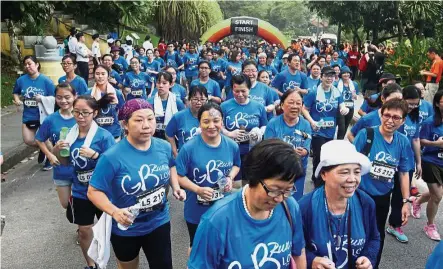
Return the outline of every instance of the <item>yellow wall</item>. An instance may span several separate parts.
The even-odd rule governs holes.
[[[7,55],[10,55],[10,38],[8,33],[1,33],[1,52]],[[34,53],[34,49],[30,49],[24,48],[24,44],[23,40],[18,40],[18,43],[20,47],[21,54],[22,56],[29,55],[33,55]]]

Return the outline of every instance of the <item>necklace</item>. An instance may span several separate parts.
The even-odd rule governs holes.
[[[243,188],[242,193],[242,198],[243,206],[245,210],[249,217],[250,217],[254,219],[251,215],[247,207],[246,197],[245,196],[245,192],[248,187],[248,185],[247,185]],[[273,209],[272,209],[269,214],[268,218],[266,219],[270,219],[272,217],[273,213]]]
[[[342,216],[338,218],[339,222],[338,227],[336,227],[336,235],[334,239],[334,234],[332,230],[333,221],[332,219],[332,215],[329,210],[326,195],[326,190],[325,192],[324,199],[325,205],[326,215],[328,219],[328,226],[330,235],[332,238],[334,242],[336,248],[341,248],[342,246],[342,237],[344,237],[344,232],[343,230],[343,235],[341,229],[342,219],[345,218],[345,225],[347,222],[347,215],[349,207],[349,199],[348,199],[345,212]]]

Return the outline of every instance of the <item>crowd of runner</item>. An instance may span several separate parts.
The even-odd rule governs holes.
[[[62,59],[61,67],[66,74],[60,78],[57,86],[40,71],[40,64],[34,56],[26,56],[23,61],[26,74],[18,78],[13,91],[15,104],[23,107],[23,138],[26,144],[40,148],[39,162],[45,163],[43,169],[51,170],[61,204],[69,221],[78,225],[78,240],[88,268],[106,265],[111,244],[120,268],[138,268],[140,248],[144,251],[151,269],[172,268],[171,239],[168,193],[184,203],[184,217],[189,231],[188,268],[295,268],[379,268],[386,231],[402,243],[409,241],[402,229],[408,223],[409,217],[420,218],[422,204],[427,203],[425,235],[433,240],[440,241],[435,218],[442,195],[443,163],[443,91],[437,89],[443,70],[442,61],[433,47],[427,51],[433,68],[422,71],[423,81],[402,87],[394,75],[383,71],[384,58],[395,52],[368,44],[362,48],[347,44],[315,43],[309,40],[294,40],[288,49],[274,44],[236,39],[218,43],[166,42],[162,39],[155,49],[148,35],[142,46],[133,46],[130,38],[123,47],[120,41],[108,40],[110,52],[101,56],[96,35],[91,51],[85,44],[84,36],[74,31],[68,43],[69,51]],[[312,181],[316,189],[308,194],[304,190],[309,157],[312,157]],[[415,186],[415,178],[427,182],[428,192],[420,194]],[[89,71],[86,66],[90,58],[94,61],[93,80],[88,81]],[[364,96],[364,103],[355,114],[358,95]],[[93,228],[95,217],[100,220]]]

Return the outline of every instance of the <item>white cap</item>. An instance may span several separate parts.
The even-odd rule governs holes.
[[[258,54],[258,58],[264,57],[267,58],[267,57],[266,53],[262,52],[263,53]]]
[[[108,40],[107,38],[107,43],[114,43],[115,40],[113,38],[109,38]]]
[[[345,164],[360,164],[361,168],[361,175],[365,175],[369,172],[371,167],[371,163],[368,157],[358,152],[353,144],[348,141],[342,140],[332,140],[322,145],[321,149],[320,158],[320,162],[316,169],[315,173],[315,177],[319,177],[320,172],[323,167]]]
[[[284,54],[282,57],[282,59],[290,57],[289,56],[289,54]]]

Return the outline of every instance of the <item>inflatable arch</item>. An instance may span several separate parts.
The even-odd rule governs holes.
[[[282,48],[286,48],[288,46],[288,42],[286,38],[278,29],[267,22],[259,19],[250,17],[243,16],[241,17],[233,17],[220,22],[210,28],[204,33],[200,39],[203,44],[208,41],[215,43],[227,36],[236,34],[251,35],[255,35],[260,37],[272,44],[280,44]]]

